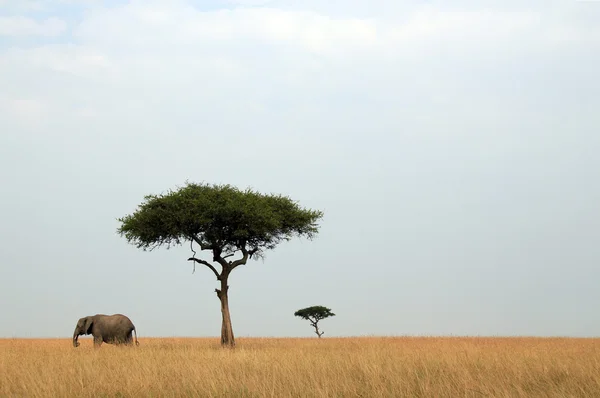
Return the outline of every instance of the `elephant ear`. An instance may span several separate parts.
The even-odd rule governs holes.
[[[84,326],[83,329],[84,330],[86,335],[92,334],[91,333],[91,329],[93,325],[93,318],[91,317],[87,317],[85,320]]]

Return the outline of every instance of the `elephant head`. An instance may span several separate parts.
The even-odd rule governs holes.
[[[80,343],[78,341],[78,336],[83,335],[87,335],[91,334],[91,330],[93,325],[94,319],[90,316],[84,317],[79,319],[75,328],[73,335],[73,346],[78,347]]]

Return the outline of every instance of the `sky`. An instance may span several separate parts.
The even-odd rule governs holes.
[[[327,305],[337,316],[320,322],[326,336],[412,335],[535,336],[596,336],[600,334],[600,246],[597,241],[600,224],[600,78],[600,1],[510,1],[274,0],[132,1],[0,0],[0,243],[0,337],[71,337],[78,318],[99,313],[129,315],[140,336],[219,336],[221,317],[214,275],[205,267],[193,269],[188,246],[144,252],[117,235],[118,218],[134,211],[146,194],[158,194],[192,181],[232,185],[289,196],[305,207],[324,211],[320,232],[314,240],[296,239],[235,270],[230,278],[230,306],[235,337],[274,336],[316,337],[308,322],[292,316],[297,309],[313,305]]]

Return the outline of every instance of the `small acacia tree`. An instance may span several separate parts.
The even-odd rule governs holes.
[[[295,311],[294,315],[302,318],[309,321],[314,328],[315,328],[315,332],[320,339],[324,332],[319,330],[318,326],[318,322],[323,319],[330,317],[335,316],[329,308],[321,306],[313,306]]]
[[[293,236],[312,238],[318,233],[317,221],[323,217],[323,212],[303,208],[286,196],[261,194],[250,189],[243,191],[229,185],[216,185],[187,183],[184,187],[163,195],[146,195],[144,201],[134,213],[118,219],[121,224],[117,232],[139,248],[151,251],[157,247],[165,245],[169,247],[189,242],[193,256],[187,259],[205,266],[212,271],[220,285],[215,291],[220,302],[222,315],[221,344],[225,347],[234,347],[235,343],[228,302],[228,277],[236,267],[246,264],[249,258],[264,258],[264,251],[274,249],[281,241],[289,241]],[[212,253],[212,261],[197,258],[194,244],[202,250]],[[237,259],[227,260],[238,255]]]

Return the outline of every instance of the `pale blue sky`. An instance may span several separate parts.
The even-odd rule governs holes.
[[[600,2],[554,1],[451,2],[431,1],[159,1],[0,1],[0,174],[1,180],[0,337],[70,337],[78,317],[99,313],[125,313],[135,322],[140,336],[217,336],[220,332],[220,313],[213,273],[202,267],[192,274],[188,247],[143,253],[116,235],[117,218],[133,211],[146,194],[163,192],[187,181],[225,183],[289,195],[305,206],[325,211],[321,232],[314,241],[292,241],[234,271],[230,280],[231,310],[235,336],[315,336],[308,323],[292,316],[297,309],[311,305],[328,305],[338,316],[322,322],[325,336],[368,335],[551,335],[594,336],[600,334],[599,260],[600,140]]]

